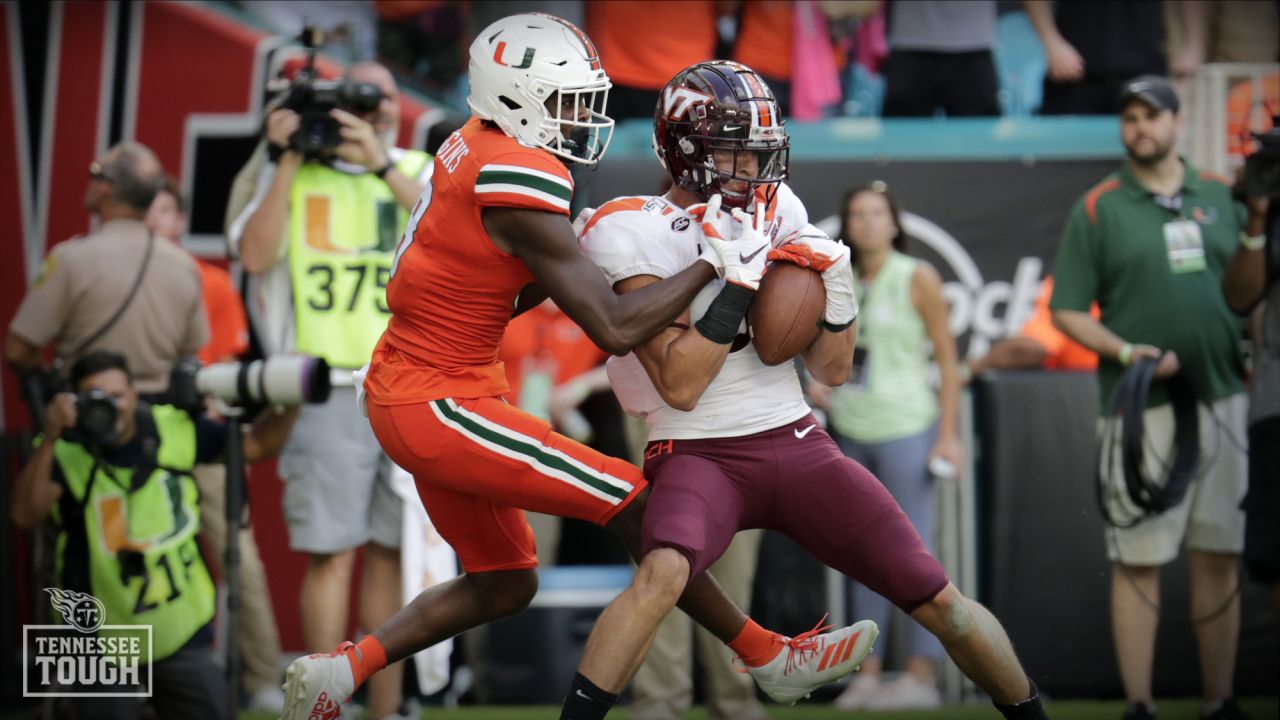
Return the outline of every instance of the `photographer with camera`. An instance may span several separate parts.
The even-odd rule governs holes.
[[[91,163],[84,207],[101,221],[96,231],[60,244],[49,253],[8,329],[4,359],[22,377],[38,377],[44,348],[52,342],[58,360],[65,368],[89,351],[105,348],[123,348],[136,372],[138,388],[143,393],[161,393],[167,388],[170,370],[183,356],[195,354],[209,338],[197,266],[188,253],[151,233],[143,221],[165,178],[161,164],[149,148],[134,142],[122,142]],[[33,414],[39,416],[50,388],[27,386],[27,399]]]
[[[1262,147],[1247,160],[1246,177],[1263,179],[1250,193],[1266,193],[1263,199],[1250,198],[1250,220],[1241,237],[1240,245],[1228,264],[1222,283],[1227,303],[1238,315],[1253,315],[1253,370],[1250,386],[1249,441],[1249,486],[1243,506],[1246,516],[1245,563],[1250,579],[1272,586],[1276,629],[1280,634],[1280,130],[1274,129],[1258,138]],[[1274,127],[1280,128],[1279,116]]]
[[[223,455],[229,438],[223,422],[170,405],[141,403],[128,362],[120,353],[96,351],[79,359],[70,370],[74,393],[58,393],[47,406],[45,424],[33,457],[19,474],[11,494],[14,524],[30,529],[50,517],[58,528],[58,587],[93,594],[105,606],[105,623],[152,626],[153,700],[160,718],[230,718],[223,673],[213,662],[211,622],[215,614],[216,590],[196,540],[200,529],[199,495],[191,470],[196,464],[213,462]],[[268,411],[243,435],[243,454],[247,461],[266,459],[280,451],[297,414]],[[137,699],[96,697],[76,700],[79,718],[137,717]]]
[[[1245,434],[1246,403],[1240,346],[1241,325],[1224,300],[1220,280],[1245,228],[1246,209],[1233,198],[1229,181],[1194,168],[1174,151],[1183,120],[1173,87],[1163,76],[1141,76],[1124,83],[1119,101],[1120,131],[1128,162],[1085,194],[1070,212],[1054,268],[1053,321],[1065,334],[1099,355],[1101,458],[1097,477],[1099,506],[1108,524],[1105,533],[1111,573],[1111,612],[1116,656],[1128,704],[1125,720],[1154,719],[1152,676],[1157,629],[1161,619],[1160,568],[1176,558],[1184,542],[1190,559],[1191,615],[1198,647],[1204,703],[1200,715],[1208,720],[1237,720],[1245,717],[1231,696],[1240,619],[1237,563],[1244,545],[1245,519],[1239,507],[1246,489]],[[1097,301],[1101,319],[1090,317],[1090,305]],[[1259,219],[1256,204],[1248,221],[1253,228]]]
[[[285,483],[284,506],[292,550],[310,555],[299,600],[305,644],[309,652],[328,652],[344,638],[356,548],[364,547],[358,618],[360,626],[370,631],[384,624],[400,607],[399,551],[403,505],[390,484],[390,464],[357,406],[350,372],[367,363],[389,317],[385,293],[397,241],[432,172],[429,154],[393,147],[399,116],[398,90],[390,73],[380,64],[358,63],[339,81],[317,81],[307,69],[296,76],[281,107],[268,114],[265,132],[268,156],[248,205],[229,223],[228,242],[250,275],[249,316],[259,342],[267,355],[295,351],[323,357],[334,370],[335,388],[327,404],[304,408],[278,465]],[[400,703],[400,667],[371,682],[369,713],[375,720],[397,711]],[[372,96],[380,100],[361,114],[355,104]]]

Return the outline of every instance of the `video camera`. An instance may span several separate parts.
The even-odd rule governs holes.
[[[204,368],[196,358],[185,358],[172,370],[168,398],[169,404],[195,412],[202,410],[205,396],[211,396],[235,407],[255,405],[297,406],[306,403],[322,403],[327,401],[331,390],[329,367],[324,359],[306,355],[278,355],[262,360],[214,364]]]
[[[292,110],[300,116],[299,128],[289,137],[289,147],[302,153],[305,158],[313,160],[328,158],[342,141],[340,124],[329,113],[335,108],[362,115],[377,109],[383,97],[380,87],[371,83],[356,82],[345,79],[327,80],[318,78],[315,69],[315,57],[325,41],[324,32],[317,27],[307,26],[303,30],[298,39],[307,51],[306,64],[297,73],[288,87],[286,96],[280,107]]]
[[[1245,190],[1249,196],[1258,197],[1280,198],[1280,116],[1274,116],[1273,127],[1264,133],[1250,133],[1259,143],[1258,149],[1245,159]]]

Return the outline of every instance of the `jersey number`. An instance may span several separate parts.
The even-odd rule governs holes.
[[[433,194],[433,187],[429,179],[427,185],[420,196],[411,213],[405,229],[394,255],[389,276],[394,277],[402,256],[413,242],[418,226],[430,205]]]
[[[307,300],[308,306],[315,311],[331,311],[338,305],[344,306],[347,312],[354,312],[369,273],[369,265],[364,263],[343,265],[337,272],[333,266],[325,264],[313,264],[306,269],[307,275],[315,281],[315,292]],[[374,301],[378,311],[385,314],[390,312],[385,302],[386,289],[392,272],[390,267],[380,265],[375,267],[372,280],[377,290]],[[335,287],[335,282],[339,273],[352,279],[350,294],[344,299]]]
[[[153,572],[149,567],[142,576],[142,582],[139,588],[133,612],[135,616],[157,608],[162,604],[167,604],[177,599],[191,579],[191,569],[197,559],[197,551],[194,536],[177,549],[182,568],[183,582],[179,584],[168,553],[160,555],[156,562],[156,567],[163,572],[170,589],[169,595],[161,601],[148,600],[147,596],[150,590]]]

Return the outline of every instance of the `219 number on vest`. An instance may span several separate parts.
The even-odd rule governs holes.
[[[376,287],[373,298],[377,311],[384,314],[391,313],[386,304],[386,290],[391,274],[390,266],[379,265],[371,267],[369,263],[352,263],[340,266],[322,263],[315,263],[306,268],[306,276],[314,281],[313,292],[308,294],[307,303],[312,310],[325,312],[340,308],[348,312],[355,312],[367,281]]]

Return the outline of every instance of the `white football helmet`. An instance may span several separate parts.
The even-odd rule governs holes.
[[[564,159],[593,166],[605,154],[615,123],[605,112],[610,83],[593,44],[579,28],[561,18],[541,13],[525,13],[500,19],[480,33],[470,47],[468,106],[477,117],[494,122],[500,129],[523,144],[546,150]]]

